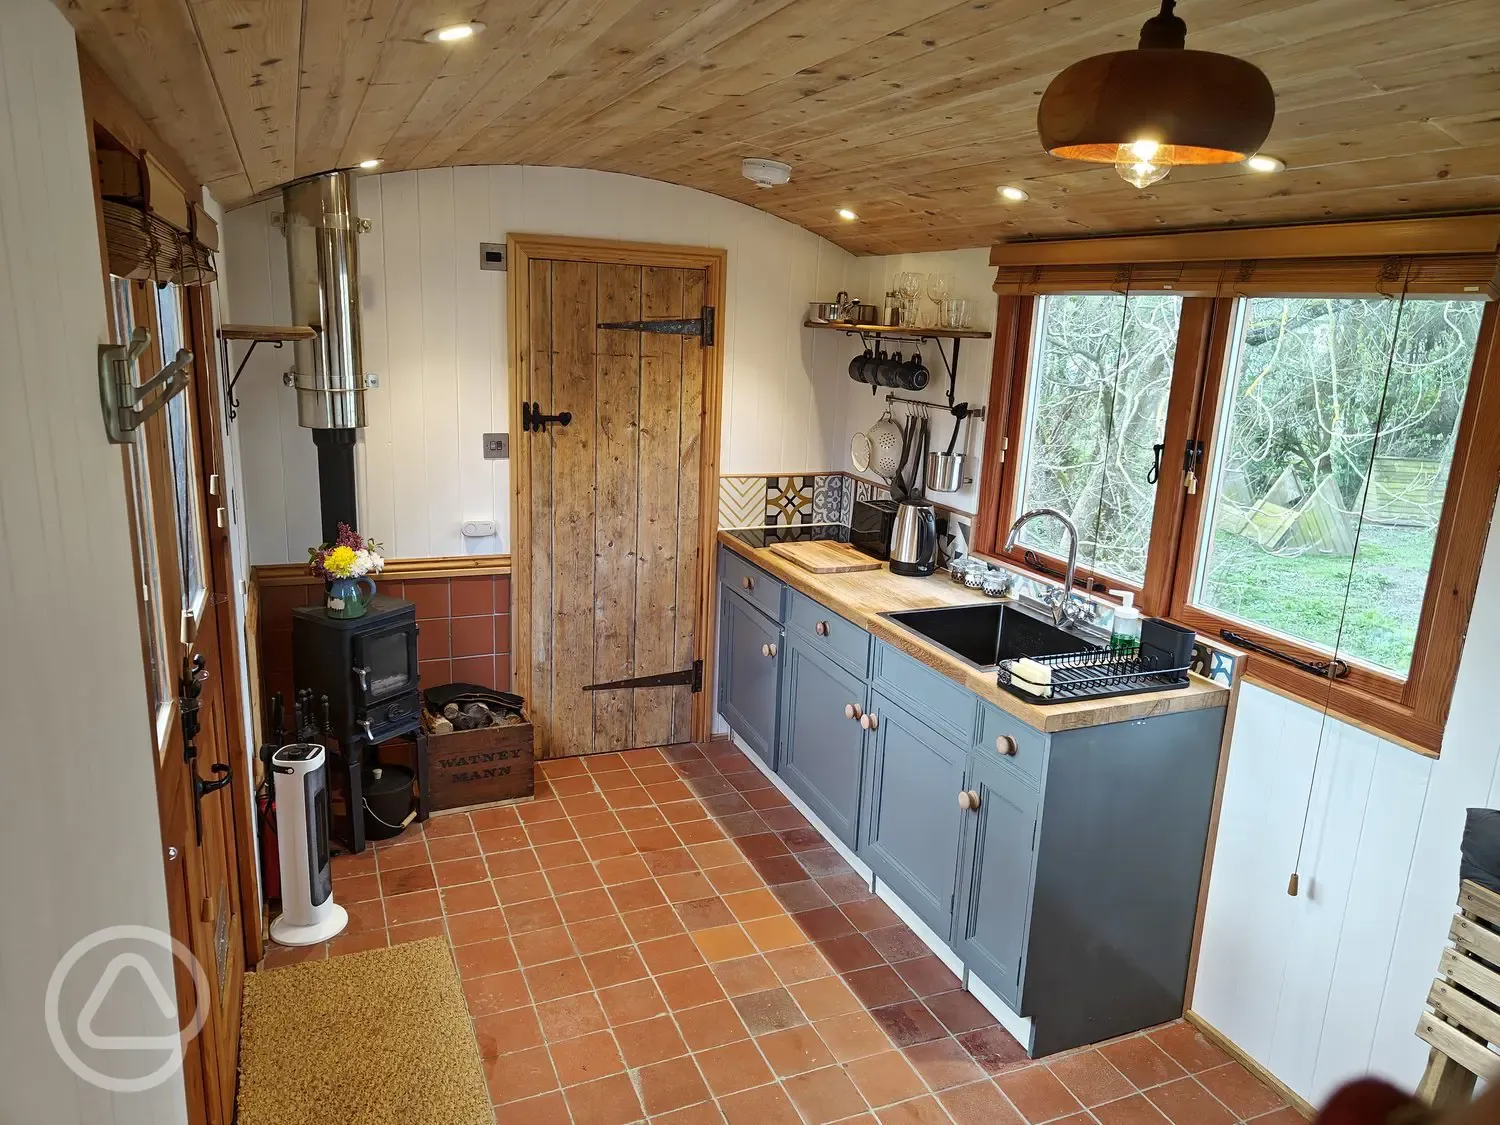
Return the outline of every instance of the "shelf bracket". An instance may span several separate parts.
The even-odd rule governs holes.
[[[265,340],[251,339],[250,344],[236,368],[226,387],[226,417],[228,422],[233,422],[237,417],[239,401],[235,393],[236,386],[257,345]],[[285,341],[281,340],[270,341],[279,350],[284,346]],[[227,354],[228,345],[226,340],[225,349]]]
[[[99,350],[99,377],[101,404],[108,441],[115,444],[131,444],[139,427],[189,384],[191,374],[189,368],[193,357],[189,350],[179,349],[174,359],[148,380],[137,385],[132,374],[140,357],[148,347],[150,337],[145,328],[137,325],[127,344],[100,345]]]

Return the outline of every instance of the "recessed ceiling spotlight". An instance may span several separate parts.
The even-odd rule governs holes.
[[[1246,167],[1253,171],[1261,173],[1273,173],[1283,171],[1286,166],[1284,161],[1276,157],[1264,154],[1256,154],[1247,158],[1244,163]]]
[[[847,208],[839,208],[836,213],[841,220],[850,221],[854,221],[858,219],[858,214],[851,209]]]
[[[425,33],[424,39],[429,42],[451,43],[469,39],[485,29],[485,24],[475,21],[465,23],[445,26],[433,29]]]
[[[374,169],[382,164],[382,160],[377,158],[371,158],[359,162],[357,166],[361,169],[366,170]]]
[[[758,188],[767,189],[785,184],[790,181],[792,170],[790,165],[778,161],[762,158],[747,158],[742,161],[742,175]]]
[[[1009,185],[1005,185],[998,188],[999,194],[1005,199],[1012,202],[1020,202],[1025,201],[1029,198],[1029,194],[1021,188]]]

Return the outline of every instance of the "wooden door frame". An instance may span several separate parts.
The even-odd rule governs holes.
[[[705,742],[711,733],[716,644],[716,544],[727,279],[727,250],[685,245],[617,241],[534,234],[512,234],[507,237],[507,311],[509,335],[510,416],[512,428],[521,415],[521,402],[530,400],[530,265],[533,260],[560,260],[602,265],[625,265],[705,271],[708,303],[717,310],[716,340],[704,363],[701,412],[698,546],[700,559],[694,623],[695,658],[704,661],[704,689],[693,697],[691,739]],[[515,692],[530,699],[532,642],[530,553],[532,526],[530,461],[516,444],[511,460],[512,489],[511,598],[513,678]]]

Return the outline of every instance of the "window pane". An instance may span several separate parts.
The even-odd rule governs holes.
[[[130,480],[136,517],[135,546],[141,569],[138,578],[146,601],[147,645],[153,691],[152,701],[155,709],[165,705],[170,697],[170,670],[166,667],[165,654],[170,651],[162,589],[161,574],[154,530],[154,511],[151,499],[150,474],[146,443],[139,438],[130,447],[131,472]],[[125,279],[111,277],[111,304],[117,342],[127,342],[136,324],[132,299],[133,283]],[[174,610],[172,617],[175,624],[177,615]]]
[[[1409,669],[1458,427],[1475,351],[1482,307],[1478,302],[1385,299],[1257,298],[1240,303],[1211,496],[1210,532],[1199,567],[1194,599],[1199,605],[1402,675]]]
[[[178,561],[182,576],[183,609],[190,611],[196,608],[205,588],[202,543],[202,516],[197,485],[197,474],[191,428],[190,389],[171,398],[165,410],[174,500],[176,511]],[[160,330],[160,350],[164,363],[172,361],[179,349],[186,347],[187,328],[181,290],[170,284],[156,288],[156,297]]]
[[[1147,479],[1153,463],[1153,446],[1163,439],[1183,299],[1166,295],[1064,295],[1038,297],[1023,427],[1020,508],[1054,507],[1068,515],[1079,529],[1079,560],[1095,569],[1139,585],[1144,579],[1156,489]],[[1037,521],[1024,528],[1020,542],[1058,556],[1065,555],[1065,535],[1056,521]]]

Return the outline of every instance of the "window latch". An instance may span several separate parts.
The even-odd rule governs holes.
[[[1183,469],[1184,473],[1183,484],[1186,491],[1190,496],[1196,494],[1198,485],[1198,472],[1202,465],[1204,454],[1204,443],[1200,440],[1189,439],[1186,443],[1185,448]]]
[[[1146,483],[1153,485],[1157,484],[1160,478],[1161,459],[1165,448],[1163,443],[1153,444],[1153,457],[1152,466],[1146,475]]]

